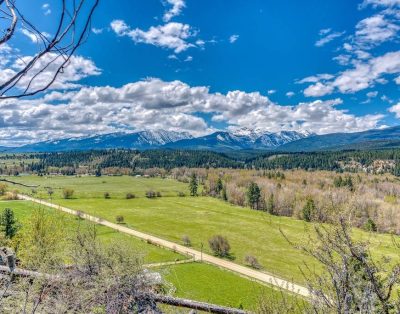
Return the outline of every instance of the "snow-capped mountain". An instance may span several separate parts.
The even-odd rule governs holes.
[[[275,133],[267,132],[260,129],[241,128],[230,131],[220,131],[201,137],[189,139],[186,139],[167,144],[166,146],[172,148],[199,149],[219,150],[250,149],[258,149],[262,150],[269,149],[273,149],[287,143],[301,139],[311,135],[311,133],[309,132],[283,131]]]
[[[220,131],[204,136],[195,138],[186,132],[177,132],[161,130],[149,130],[131,133],[116,133],[52,140],[27,145],[13,149],[14,152],[48,152],[74,150],[111,149],[115,148],[136,149],[154,149],[159,148],[192,149],[225,150],[256,149],[264,150],[276,148],[284,144],[304,138],[311,134],[292,131],[283,131],[275,133],[268,132],[258,129],[241,128],[230,131]]]
[[[46,141],[27,145],[14,149],[14,151],[21,152],[49,152],[56,151],[79,150],[104,149],[120,148],[133,149],[148,149],[160,147],[166,144],[185,139],[191,139],[192,137],[188,132],[179,132],[160,130],[148,130],[131,133],[115,133],[98,135],[63,139]]]

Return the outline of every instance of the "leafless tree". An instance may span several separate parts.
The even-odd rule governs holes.
[[[11,50],[13,39],[20,30],[29,35],[27,39],[36,43],[37,50],[35,54],[30,56],[16,56],[16,66],[3,72],[0,82],[0,99],[18,98],[35,95],[48,89],[64,71],[77,49],[84,43],[91,28],[92,18],[100,0],[60,0],[60,10],[51,14],[59,14],[50,35],[39,29],[28,16],[31,12],[24,12],[21,3],[16,0],[0,0],[0,48],[4,51]],[[38,5],[38,11],[34,13],[37,17],[41,13]],[[48,74],[44,81],[42,75],[46,72]]]
[[[130,251],[116,243],[105,245],[98,240],[95,226],[89,226],[79,230],[70,240],[70,253],[66,258],[71,264],[67,268],[62,260],[48,260],[42,265],[38,260],[37,271],[16,269],[8,275],[0,276],[0,311],[7,313],[142,313],[161,313],[151,295],[160,283],[154,279],[153,273],[145,272],[141,266],[141,258],[134,252]]]
[[[328,226],[318,225],[314,227],[315,235],[311,235],[308,245],[291,243],[307,254],[315,258],[322,267],[322,271],[317,271],[312,267],[307,265],[303,272],[310,292],[313,296],[311,300],[312,313],[399,313],[400,305],[396,287],[400,284],[400,267],[398,263],[394,263],[387,258],[377,259],[372,257],[367,242],[355,241],[352,236],[351,228],[343,218],[339,218],[337,224]]]

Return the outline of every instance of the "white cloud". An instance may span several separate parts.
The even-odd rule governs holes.
[[[331,28],[324,28],[326,29],[322,29],[319,31],[319,35],[322,36],[327,34],[331,32]]]
[[[102,28],[95,28],[94,26],[91,30],[94,34],[98,35],[103,33],[104,29]]]
[[[200,112],[212,114],[212,121],[223,121],[232,126],[258,127],[268,131],[293,130],[309,130],[319,133],[325,133],[337,131],[357,131],[376,127],[383,115],[369,115],[357,117],[344,110],[340,110],[334,107],[341,103],[340,99],[302,103],[295,106],[282,106],[271,101],[266,97],[257,92],[248,93],[236,90],[223,94],[210,92],[208,87],[202,86],[192,87],[180,81],[167,82],[157,79],[148,80],[130,83],[118,88],[106,86],[102,87],[83,87],[79,91],[59,92],[51,92],[41,99],[19,100],[12,99],[0,102],[0,145],[14,145],[53,138],[90,135],[100,133],[107,133],[126,130],[161,129],[177,131],[187,131],[195,135],[207,134],[213,130],[207,121],[197,115]]]
[[[50,4],[48,3],[44,3],[42,6],[42,10],[44,11],[44,15],[48,15],[51,14]]]
[[[269,95],[275,94],[276,92],[276,90],[272,89],[270,90],[268,90],[267,93]]]
[[[378,6],[385,7],[389,7],[400,6],[400,0],[364,0],[362,4],[361,3],[360,8],[363,8],[369,5],[371,5],[375,7],[380,7]]]
[[[38,43],[41,38],[36,34],[28,30],[28,29],[23,28],[19,30],[22,31],[20,32],[30,39],[32,43]],[[51,37],[49,36],[51,35],[45,32],[41,32],[41,35],[47,38],[47,37]]]
[[[229,42],[231,43],[234,43],[238,40],[240,36],[236,34],[233,34],[235,35],[231,35],[229,38]]]
[[[316,41],[315,46],[320,47],[321,47],[332,41],[337,38],[342,36],[345,33],[343,32],[335,32],[331,33],[322,33],[325,36]],[[326,29],[325,31],[327,31]],[[320,33],[321,34],[321,30]]]
[[[378,93],[378,91],[372,91],[370,92],[369,92],[365,95],[369,98],[373,98],[377,97]]]
[[[127,36],[132,39],[136,43],[143,43],[174,50],[175,53],[179,53],[186,50],[191,47],[195,47],[195,44],[189,42],[188,40],[196,35],[196,32],[187,24],[171,22],[164,25],[152,26],[146,31],[137,28],[132,30],[123,20],[113,20],[110,25],[113,31],[119,36]]]
[[[355,38],[354,38],[356,45],[365,49],[369,49],[382,43],[396,38],[397,33],[400,28],[397,24],[393,23],[389,20],[382,14],[376,14],[376,15],[366,18],[360,21],[356,26]]]
[[[335,91],[342,93],[353,93],[367,88],[373,86],[378,83],[383,84],[387,82],[383,76],[391,74],[400,74],[400,51],[396,51],[394,52],[389,52],[381,56],[369,59],[365,62],[358,61],[353,68],[344,71],[340,73],[332,80],[327,81],[323,83],[319,82],[306,88],[304,92],[305,96],[322,96],[330,94]]]
[[[183,61],[188,62],[190,62],[194,59],[193,58],[192,56],[187,56],[185,60]]]
[[[390,104],[393,103],[393,100],[388,97],[389,96],[384,95],[382,97],[381,95],[381,100]]]
[[[389,108],[388,111],[395,114],[396,118],[400,119],[400,101],[399,103]]]
[[[168,22],[174,17],[180,15],[183,9],[184,7],[185,9],[185,1],[183,0],[166,0],[166,2],[165,3],[172,6],[169,10],[165,12],[163,18],[164,22]]]
[[[47,53],[40,58],[28,72],[16,83],[16,88],[23,90],[29,86],[28,92],[45,87],[53,78],[57,70],[64,61],[63,57],[54,53]],[[64,67],[50,87],[50,89],[68,89],[82,87],[78,82],[82,79],[91,76],[100,74],[101,70],[97,68],[94,62],[81,56],[72,56],[69,61]],[[19,54],[18,50],[9,47],[4,54],[0,49],[0,56],[2,60],[0,63],[0,85],[9,79],[22,69],[33,57],[31,56],[23,56]],[[36,78],[30,82],[33,77]]]
[[[396,79],[395,77],[395,80],[396,84],[400,85],[400,77],[399,75]]]
[[[318,97],[326,95],[332,93],[334,89],[334,87],[320,82],[318,82],[313,85],[308,86],[304,91],[304,95],[308,97]]]
[[[325,73],[323,74],[319,74],[311,76],[306,77],[298,81],[295,82],[299,84],[310,83],[314,83],[318,82],[322,80],[329,80],[333,78],[334,78],[334,76],[330,74]]]
[[[293,97],[295,94],[293,91],[290,91],[286,93],[286,96],[289,98]]]

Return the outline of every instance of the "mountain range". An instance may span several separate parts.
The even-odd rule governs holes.
[[[9,147],[0,147],[0,151],[15,152],[50,152],[76,150],[108,149],[117,148],[146,150],[147,149],[176,149],[226,151],[249,150],[270,150],[288,152],[331,150],[400,147],[400,126],[390,128],[370,130],[362,132],[348,133],[335,133],[323,135],[317,135],[310,132],[283,131],[274,133],[256,129],[242,128],[230,131],[218,131],[211,134],[199,137],[194,137],[186,132],[179,132],[160,130],[150,130],[131,133],[115,133],[45,141],[13,148]]]

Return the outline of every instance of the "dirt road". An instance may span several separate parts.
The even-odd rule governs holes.
[[[28,196],[19,194],[19,198],[25,200],[31,201],[45,206],[57,209],[66,213],[78,216],[82,218],[108,227],[113,229],[139,238],[147,241],[153,244],[173,250],[182,254],[190,255],[196,260],[206,262],[256,280],[265,283],[281,288],[305,297],[309,297],[310,295],[309,290],[305,287],[288,282],[275,276],[228,261],[211,255],[206,254],[194,249],[144,233],[124,226],[107,221],[103,219],[86,214],[79,211],[68,208]]]

